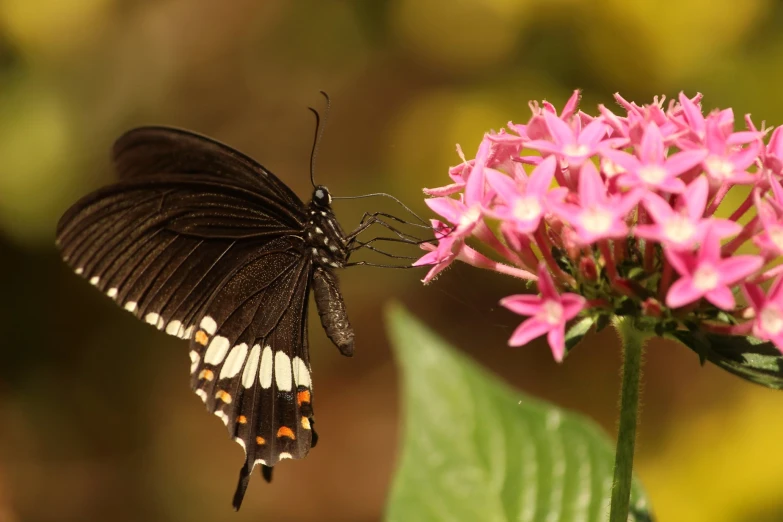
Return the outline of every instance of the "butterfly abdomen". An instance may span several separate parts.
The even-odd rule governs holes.
[[[338,348],[343,355],[352,356],[354,349],[354,331],[348,319],[345,304],[339,289],[338,281],[334,273],[327,269],[317,267],[314,272],[313,281],[314,297],[322,325],[328,337]]]

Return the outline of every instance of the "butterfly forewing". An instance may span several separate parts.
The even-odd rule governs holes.
[[[57,241],[64,259],[77,272],[127,310],[166,333],[191,340],[191,387],[211,411],[223,421],[232,437],[245,449],[246,457],[233,503],[238,510],[254,466],[261,465],[267,478],[271,466],[284,459],[304,457],[317,439],[313,430],[312,385],[307,336],[308,295],[314,280],[320,292],[317,304],[327,333],[346,355],[353,351],[353,335],[332,269],[344,265],[347,258],[345,238],[331,210],[326,187],[318,187],[308,208],[276,177],[250,158],[210,139],[181,130],[154,127],[132,130],[116,141],[113,159],[121,181],[86,196],[65,213],[58,224]]]
[[[120,179],[125,179],[172,174],[192,174],[203,173],[218,179],[230,178],[236,182],[242,182],[255,187],[259,194],[272,196],[291,209],[305,209],[302,201],[283,183],[269,171],[254,160],[234,149],[207,137],[183,130],[164,127],[142,127],[128,132],[116,140],[112,153],[113,164]]]

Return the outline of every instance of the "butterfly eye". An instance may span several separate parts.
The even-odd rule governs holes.
[[[332,200],[331,196],[327,187],[320,185],[315,188],[313,194],[312,199],[315,204],[321,207],[325,207],[330,205]]]

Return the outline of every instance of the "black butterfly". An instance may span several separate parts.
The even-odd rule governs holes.
[[[85,196],[65,213],[58,223],[57,242],[65,261],[80,275],[134,315],[166,333],[190,340],[191,386],[210,411],[219,417],[247,455],[232,504],[239,509],[253,469],[260,463],[264,477],[270,481],[272,467],[281,460],[304,458],[317,441],[313,417],[313,396],[307,334],[308,298],[311,286],[325,333],[345,356],[353,355],[354,337],[334,270],[347,264],[356,235],[372,221],[364,221],[354,233],[346,235],[335,218],[328,188],[316,185],[310,204],[305,205],[287,186],[257,162],[227,146],[187,131],[160,127],[145,127],[131,130],[116,141],[112,159],[120,181]]]

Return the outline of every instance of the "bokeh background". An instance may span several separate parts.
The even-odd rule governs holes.
[[[560,107],[575,87],[585,90],[581,107],[590,112],[617,92],[642,104],[661,94],[704,92],[706,109],[729,106],[772,124],[783,124],[783,4],[774,0],[719,2],[707,0],[333,0],[0,0],[0,521],[272,520],[279,521],[379,521],[397,455],[399,424],[398,377],[383,328],[383,307],[392,298],[403,302],[446,337],[516,387],[591,416],[613,434],[620,359],[617,340],[610,330],[592,337],[562,365],[555,364],[543,342],[512,350],[504,343],[519,319],[497,308],[498,298],[521,290],[518,282],[464,267],[451,268],[434,284],[422,287],[423,272],[355,268],[342,274],[343,289],[357,333],[357,356],[342,359],[311,318],[311,341],[320,443],[306,460],[278,466],[272,486],[255,477],[239,515],[229,508],[243,452],[189,390],[187,345],[131,318],[61,264],[52,242],[56,218],[81,195],[112,180],[107,151],[115,137],[132,126],[154,123],[181,126],[214,136],[259,159],[306,199],[309,195],[308,158],[314,121],[306,106],[322,106],[318,89],[329,91],[334,103],[317,166],[317,178],[339,196],[387,190],[426,215],[420,187],[445,185],[447,168],[457,162],[455,143],[473,155],[484,131],[529,118],[528,100],[546,98]],[[672,343],[653,343],[648,352],[637,468],[661,521],[783,521],[783,451],[783,394],[745,383],[713,367],[700,367],[696,355]],[[335,205],[347,229],[367,210],[400,210],[382,201],[364,199]]]

